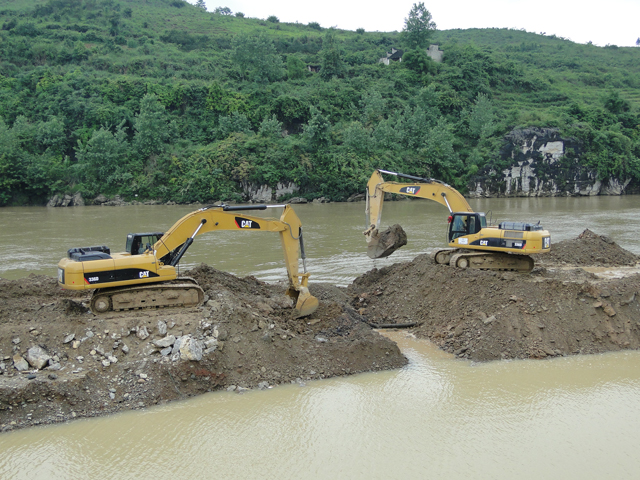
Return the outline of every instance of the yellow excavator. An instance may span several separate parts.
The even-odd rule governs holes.
[[[366,213],[369,227],[364,232],[368,244],[367,253],[370,258],[386,257],[398,248],[406,243],[406,237],[392,232],[379,232],[382,209],[385,192],[433,200],[447,207],[449,211],[447,240],[450,248],[436,250],[431,254],[437,264],[448,264],[463,269],[470,268],[530,272],[535,264],[529,255],[550,252],[550,233],[537,223],[503,222],[496,226],[488,226],[485,214],[480,212],[474,212],[466,200],[457,190],[445,183],[434,179],[418,177],[384,170],[375,170],[367,184],[366,201]],[[412,183],[386,182],[381,174],[387,174],[412,181]]]
[[[204,290],[191,278],[178,278],[176,267],[196,236],[211,231],[226,230],[260,232],[279,232],[281,240],[289,282],[286,294],[292,297],[299,317],[312,314],[318,308],[318,300],[309,293],[301,222],[290,205],[264,205],[232,206],[222,205],[204,207],[186,215],[179,220],[166,232],[128,234],[125,252],[112,254],[107,246],[71,248],[58,265],[58,283],[65,289],[77,290],[94,289],[90,304],[92,311],[97,314],[113,311],[154,307],[197,306],[204,301]],[[265,210],[269,208],[284,208],[280,219],[255,217],[240,213],[249,210]],[[299,254],[303,261],[304,273],[299,272]]]

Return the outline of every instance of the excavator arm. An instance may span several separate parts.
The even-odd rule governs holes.
[[[433,200],[448,208],[449,212],[472,212],[472,209],[464,197],[454,188],[443,182],[433,179],[419,177],[383,170],[375,170],[367,184],[366,201],[366,212],[368,227],[364,232],[368,245],[368,255],[372,258],[381,258],[389,255],[398,248],[406,243],[406,236],[403,241],[396,238],[390,239],[381,236],[379,229],[385,192],[392,193]],[[383,173],[411,180],[416,183],[386,182],[382,177]]]
[[[206,207],[185,215],[172,226],[153,246],[153,252],[156,258],[167,259],[171,266],[176,266],[197,235],[213,231],[226,230],[245,230],[255,232],[279,232],[289,281],[289,287],[286,293],[293,298],[300,316],[310,315],[318,307],[318,300],[309,293],[308,286],[309,273],[306,272],[305,257],[301,222],[291,205],[255,205],[253,206],[234,206]],[[280,219],[256,217],[239,213],[249,210],[262,210],[276,207],[284,208]],[[299,259],[301,255],[304,269],[302,274],[299,270]]]

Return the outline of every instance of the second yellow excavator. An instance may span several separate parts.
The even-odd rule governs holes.
[[[528,272],[532,270],[534,265],[533,259],[528,255],[550,252],[550,234],[538,224],[511,222],[504,222],[496,226],[489,226],[484,213],[474,212],[466,200],[457,190],[443,182],[434,179],[418,177],[384,170],[375,170],[367,184],[366,211],[369,227],[364,231],[368,244],[367,254],[372,258],[379,258],[387,256],[406,243],[406,236],[399,240],[397,235],[386,235],[379,231],[384,196],[386,192],[433,200],[447,207],[450,213],[447,239],[450,248],[435,250],[432,254],[436,263],[452,265],[462,269],[471,268]],[[410,180],[414,183],[385,182],[382,173]]]
[[[72,248],[58,264],[58,282],[64,289],[79,290],[94,289],[90,305],[92,311],[97,314],[115,310],[124,310],[153,307],[196,306],[204,301],[203,289],[191,278],[178,278],[176,266],[197,235],[211,231],[226,230],[244,230],[254,232],[279,232],[281,240],[289,282],[287,294],[293,298],[298,316],[308,316],[318,308],[318,299],[309,293],[301,222],[290,205],[268,205],[230,206],[223,205],[203,207],[182,217],[166,232],[128,234],[125,252],[112,254],[107,246]],[[249,216],[238,212],[249,210],[264,210],[268,208],[284,208],[280,219]],[[303,260],[304,273],[299,273],[299,255]]]

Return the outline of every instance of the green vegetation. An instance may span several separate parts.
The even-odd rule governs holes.
[[[622,175],[640,178],[640,49],[580,45],[561,38],[505,29],[427,31],[445,52],[444,62],[436,64],[417,46],[423,41],[404,34],[324,29],[315,21],[307,25],[283,23],[274,15],[263,21],[221,6],[213,11],[178,0],[12,0],[0,8],[0,205],[41,203],[54,194],[80,192],[88,199],[100,193],[183,202],[241,199],[241,185],[295,182],[309,199],[322,195],[338,201],[362,190],[373,168],[379,167],[439,178],[464,190],[468,179],[488,162],[497,163],[503,136],[516,127],[553,127],[582,142],[581,161],[597,170],[602,178]],[[377,61],[393,48],[405,49],[404,61],[386,66]],[[319,73],[310,73],[308,65],[321,67]]]

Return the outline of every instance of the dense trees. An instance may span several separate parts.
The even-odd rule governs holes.
[[[180,0],[51,0],[36,6],[20,1],[0,14],[0,204],[42,203],[54,193],[113,194],[180,201],[242,200],[242,184],[295,182],[307,197],[324,196],[339,200],[361,191],[372,168],[381,167],[440,178],[464,190],[469,176],[497,157],[503,136],[516,127],[555,127],[582,143],[581,159],[605,178],[612,175],[640,176],[640,135],[638,111],[640,82],[640,50],[600,48],[514,30],[476,30],[437,32],[423,4],[414,5],[407,20],[419,20],[445,52],[443,63],[436,63],[424,52],[425,38],[389,33],[347,32],[323,28],[318,24],[301,25],[247,18],[221,6],[212,13]],[[386,66],[377,62],[393,47],[405,50],[403,61]]]

